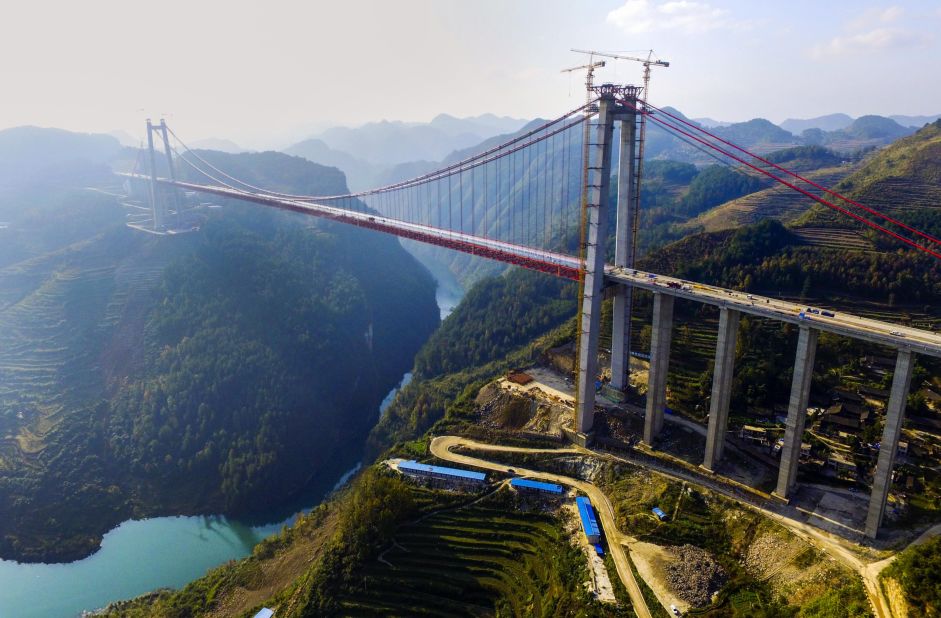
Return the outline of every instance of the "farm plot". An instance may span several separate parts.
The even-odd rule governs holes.
[[[767,218],[774,218],[786,223],[797,218],[817,203],[810,198],[783,185],[779,184],[725,203],[710,210],[684,224],[688,229],[702,229],[708,232],[730,229],[754,223]],[[825,187],[832,187],[855,170],[855,166],[839,166],[812,171],[804,176]],[[821,195],[822,191],[809,186],[802,187],[817,195]]]
[[[0,461],[11,463],[20,460],[28,465],[43,451],[47,437],[65,416],[102,397],[110,377],[108,367],[127,372],[134,354],[139,352],[144,320],[151,292],[158,287],[163,270],[179,253],[176,247],[171,251],[155,251],[156,242],[120,229],[108,243],[78,243],[62,251],[26,261],[0,270],[0,380]]]
[[[343,599],[343,614],[351,616],[469,616],[492,615],[496,610],[513,615],[551,615],[561,598],[582,595],[581,583],[588,578],[583,562],[573,562],[573,556],[579,556],[554,519],[543,514],[530,514],[480,504],[440,513],[401,529],[395,536],[396,543],[377,560],[367,565],[362,574],[362,591]]]

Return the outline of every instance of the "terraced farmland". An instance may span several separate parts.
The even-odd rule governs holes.
[[[809,209],[815,202],[809,198],[781,184],[776,184],[771,187],[728,202],[710,210],[684,224],[688,229],[699,229],[710,232],[739,227],[753,223],[766,218],[772,218],[787,222],[795,219]],[[857,166],[846,165],[821,169],[803,174],[804,176],[826,187],[831,187],[857,169]],[[814,194],[819,194],[820,190],[812,190]]]
[[[859,232],[855,230],[831,227],[813,227],[809,226],[796,228],[792,230],[796,237],[800,239],[802,243],[836,249],[858,250],[874,250],[873,244]]]
[[[363,570],[363,590],[343,599],[343,614],[350,616],[487,616],[496,614],[535,616],[555,615],[561,598],[582,597],[581,583],[589,578],[582,558],[554,519],[545,515],[524,513],[490,504],[481,503],[460,509],[437,514],[402,529],[395,536],[396,544]]]
[[[108,366],[127,371],[130,351],[139,347],[140,332],[150,293],[158,284],[163,270],[177,251],[153,251],[156,241],[121,228],[105,239],[74,245],[58,252],[0,269],[0,442],[0,464],[19,460],[31,466],[43,449],[44,439],[66,414],[79,410],[102,397],[108,383]]]

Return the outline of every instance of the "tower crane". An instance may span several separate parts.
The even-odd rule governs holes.
[[[652,66],[670,67],[669,62],[653,58],[654,54],[653,50],[649,50],[647,58],[643,58],[639,57],[588,50],[572,49],[570,50],[577,53],[588,54],[592,59],[596,56],[604,57],[621,60],[626,60],[640,62],[644,67],[644,100],[649,98],[649,91],[650,70]]]
[[[593,57],[590,57],[589,64],[567,68],[560,71],[562,73],[570,73],[581,70],[586,70],[586,90],[587,94],[586,102],[590,103],[594,77],[594,73],[595,69],[604,67],[606,65],[605,61],[599,61],[595,62]],[[586,109],[586,113],[590,111]]]

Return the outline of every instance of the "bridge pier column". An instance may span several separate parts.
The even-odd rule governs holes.
[[[605,251],[607,232],[609,182],[611,165],[611,144],[613,132],[613,111],[615,101],[612,95],[603,95],[599,100],[599,107],[594,138],[589,148],[586,203],[586,253],[578,357],[577,394],[575,416],[577,433],[589,433],[593,427],[595,400],[595,384],[598,373],[598,344],[602,303],[601,289],[604,277]]]
[[[650,364],[644,430],[644,442],[650,447],[662,429],[664,410],[666,403],[666,385],[669,363],[672,329],[674,299],[672,295],[654,292],[653,318],[650,353]]]
[[[724,307],[720,310],[720,318],[715,356],[713,381],[704,461],[703,466],[713,472],[723,453],[727,428],[733,371],[740,312]]]
[[[164,119],[160,119],[160,130],[163,141],[168,170],[168,177],[172,183],[176,181],[174,169],[173,158],[168,135],[168,129]],[[180,207],[179,196],[175,187],[169,186],[165,188],[168,201],[172,202],[176,212],[176,222],[179,226],[180,220]],[[164,204],[164,209],[166,212],[166,204]],[[165,212],[162,214],[166,215],[169,213]]]
[[[818,330],[803,326],[800,328],[793,373],[792,384],[785,430],[784,442],[781,452],[781,459],[777,484],[774,494],[783,499],[787,499],[789,494],[796,484],[797,473],[805,424],[817,344]]]
[[[621,115],[619,157],[614,266],[633,267],[634,241],[632,230],[634,215],[636,120],[636,112]],[[631,315],[633,286],[619,285],[614,290],[611,365],[611,386],[618,390],[624,390],[628,385],[630,365]]]
[[[870,538],[876,538],[883,518],[887,498],[892,482],[892,474],[903,420],[912,378],[913,356],[910,349],[899,349],[897,361],[885,417],[885,425],[875,472],[865,528],[865,535]]]
[[[150,198],[152,210],[154,231],[161,230],[163,223],[163,219],[158,196],[157,180],[156,159],[153,137],[154,126],[149,118],[146,122],[150,168]]]

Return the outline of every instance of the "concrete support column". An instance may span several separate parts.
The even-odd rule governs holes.
[[[175,176],[173,158],[168,135],[168,129],[164,119],[160,120],[160,130],[162,137],[168,169],[168,178],[172,181],[176,180]],[[180,224],[180,208],[179,197],[175,187],[166,187],[168,199],[172,202],[176,213],[176,223]]]
[[[714,470],[723,453],[728,421],[728,416],[737,337],[740,315],[739,311],[722,307],[720,311],[720,318],[715,356],[714,371],[706,444],[705,457],[703,466],[710,470]]]
[[[885,417],[885,425],[875,472],[865,530],[866,537],[876,538],[883,519],[886,502],[891,485],[893,467],[912,378],[913,358],[911,350],[899,349],[897,361]]]
[[[816,351],[818,334],[817,330],[802,325],[800,329],[792,380],[792,386],[790,398],[777,485],[774,494],[786,500],[790,492],[795,486],[805,424]]]
[[[154,230],[157,231],[162,227],[163,219],[158,200],[157,180],[156,159],[153,137],[154,128],[150,119],[147,119],[146,123],[151,177],[150,186],[150,198],[152,210]]]
[[[644,431],[644,442],[650,447],[662,428],[664,411],[666,403],[666,385],[669,362],[673,316],[674,296],[655,291],[653,307],[653,318],[650,353],[650,363]]]
[[[611,165],[611,144],[613,132],[613,109],[615,101],[612,95],[600,97],[595,133],[589,149],[586,200],[586,253],[578,357],[577,396],[575,415],[577,432],[585,434],[592,430],[595,401],[595,383],[598,373],[598,361],[597,357],[602,303],[601,287],[604,279],[604,263],[607,232],[609,181]]]
[[[632,224],[634,217],[635,147],[636,140],[636,112],[622,115],[620,125],[620,137],[614,266],[633,267],[633,243]],[[614,292],[613,309],[611,369],[611,387],[622,391],[628,386],[630,355],[632,286],[618,285]]]

